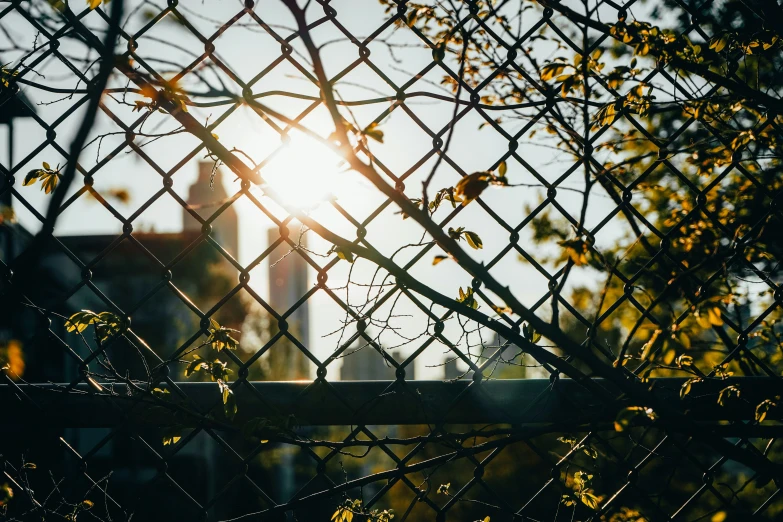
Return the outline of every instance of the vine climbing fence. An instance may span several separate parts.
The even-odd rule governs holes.
[[[781,304],[781,45],[783,11],[775,1],[480,1],[280,2],[15,1],[0,4],[0,118],[8,144],[2,159],[2,247],[0,519],[445,521],[558,520],[778,520],[783,512],[780,436]],[[187,192],[193,164],[208,166]]]

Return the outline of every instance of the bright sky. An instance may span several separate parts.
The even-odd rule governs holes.
[[[265,180],[291,204],[307,210],[314,219],[347,238],[355,238],[355,227],[323,199],[333,194],[341,206],[360,222],[384,202],[376,189],[354,172],[347,171],[334,151],[294,130],[289,141],[260,171]],[[217,57],[246,82],[280,56],[280,45],[256,25],[230,28],[215,41]],[[373,155],[391,171],[399,175],[414,166],[431,148],[431,138],[399,107],[379,126],[385,135],[384,144],[371,142]],[[131,202],[115,206],[126,218],[162,187],[160,176],[141,157],[123,150],[97,173],[94,186],[100,191],[120,187],[130,190]],[[508,148],[508,143],[492,128],[477,129],[484,119],[474,110],[458,123],[448,155],[468,173],[491,168]],[[256,162],[262,162],[282,145],[278,133],[247,107],[237,108],[214,131],[225,146],[240,149]],[[138,54],[159,70],[167,66],[155,60],[189,64],[204,46],[175,22],[160,22],[139,40]],[[273,91],[286,91],[317,97],[317,89],[292,65],[285,61],[253,86],[253,93],[271,92],[259,101],[289,116],[296,116],[312,102],[277,95]],[[121,232],[121,224],[96,201],[83,197],[64,213],[57,226],[57,234],[104,234]],[[390,205],[368,226],[367,240],[385,255],[420,239],[422,229],[411,220],[403,220]],[[380,41],[369,44],[372,62],[400,86],[431,61],[431,50],[414,47],[396,49],[394,58]],[[512,250],[491,270],[494,275],[507,283],[524,304],[532,305],[546,292],[547,280],[529,265],[521,263]],[[471,204],[449,225],[475,231],[483,238],[484,250],[470,252],[477,260],[489,262],[507,245],[508,235],[478,204]],[[249,200],[242,198],[236,204],[240,218],[240,262],[247,265],[266,248],[266,229],[273,225]],[[344,27],[360,39],[381,26],[387,15],[376,1],[335,0],[330,3]],[[311,300],[311,345],[318,356],[324,357],[335,348],[336,337],[322,337],[335,328],[343,313],[322,291]],[[544,191],[533,188],[492,189],[482,197],[498,215],[515,227],[525,216],[525,204],[537,204]],[[432,250],[410,272],[446,295],[457,296],[459,286],[469,286],[471,278],[450,260],[433,267],[430,259],[441,251]],[[363,63],[335,85],[343,100],[355,100],[393,96],[395,91]],[[18,121],[15,160],[25,162],[23,173],[45,161],[54,164],[63,159],[50,146],[30,157],[31,153],[45,138],[44,131],[33,121]],[[205,35],[213,34],[216,25],[208,19],[227,21],[241,9],[241,1],[181,2],[183,14]],[[359,57],[357,46],[343,40],[334,25],[324,24],[312,33],[317,43],[333,41],[322,50],[329,75],[334,75]],[[181,209],[173,198],[164,195],[134,221],[134,230],[179,231],[182,226]],[[198,140],[184,133],[149,143],[142,150],[165,170],[171,169],[198,145]],[[421,121],[437,132],[451,117],[453,104],[422,97],[405,102]],[[520,154],[548,179],[555,180],[571,163],[554,159],[552,150],[520,142]],[[278,1],[258,1],[257,14],[284,36],[290,35],[291,17]],[[51,86],[76,87],[75,78],[57,60],[47,60],[36,69],[43,76],[29,79]],[[395,313],[402,316],[392,322],[411,337],[423,332],[423,317],[407,299],[401,299]],[[435,344],[417,362],[418,378],[439,378],[444,350]],[[80,162],[88,169],[123,141],[125,136],[111,136],[85,150]],[[196,161],[205,154],[201,152],[175,172],[173,189],[184,199],[197,174]],[[36,32],[17,15],[2,19],[6,31],[15,40],[30,46]],[[310,112],[301,122],[324,138],[335,130],[324,107]],[[363,127],[391,105],[386,101],[352,108],[353,115]],[[444,73],[436,68],[408,90],[446,94],[438,85]],[[68,117],[57,129],[57,143],[67,150],[78,123],[78,112]],[[21,187],[22,176],[17,176],[17,188],[40,213],[50,198],[35,187]],[[421,180],[428,174],[433,160],[429,160],[405,183],[409,197],[420,197]],[[444,162],[432,184],[434,190],[454,185],[460,176]],[[508,176],[510,183],[535,183],[536,179],[515,161],[508,162]],[[72,102],[38,105],[39,116],[53,123]],[[199,121],[217,121],[228,106],[189,109]],[[342,262],[328,273],[330,286],[344,287],[350,264]],[[266,263],[251,273],[251,284],[262,296],[267,295]],[[148,132],[175,129],[170,116],[157,114],[144,127]],[[375,267],[366,262],[356,262],[352,276],[355,281],[370,282]],[[592,205],[587,222],[588,228],[600,222],[612,209],[612,205]],[[140,114],[107,99],[107,106],[128,124]],[[19,221],[33,232],[40,226],[31,212],[16,204]],[[23,92],[34,102],[51,102],[61,96],[26,87]],[[577,194],[561,191],[557,200],[568,209],[581,204]],[[418,43],[412,33],[404,28],[390,40],[402,44]],[[309,233],[310,248],[323,253],[331,246]],[[102,114],[94,136],[117,128]],[[280,217],[285,214],[256,187],[253,192]],[[401,264],[419,251],[419,247],[407,249],[396,258]],[[571,281],[590,285],[591,274],[584,270]],[[606,230],[597,243],[616,241],[617,231]],[[145,22],[138,14],[126,26],[134,32]],[[445,333],[455,341],[459,336],[459,326],[451,323]],[[295,43],[295,59],[307,67],[300,43]],[[229,194],[239,189],[230,174],[224,181]],[[84,20],[91,27],[102,26],[94,12]],[[392,334],[382,338],[388,347],[401,341]],[[522,124],[511,121],[503,126],[513,134]],[[18,58],[18,53],[4,52],[3,62]],[[407,354],[419,347],[416,341],[402,349]],[[2,36],[0,48],[7,49],[11,44]],[[232,92],[241,91],[222,75]],[[1,129],[0,143],[6,144],[6,129]],[[355,289],[350,302],[359,301],[359,289]],[[181,49],[173,49],[163,43],[175,41]],[[530,247],[530,241],[523,235],[520,245]],[[450,210],[443,209],[435,216],[444,218]],[[392,36],[389,28],[379,38]],[[238,24],[253,23],[247,17]]]

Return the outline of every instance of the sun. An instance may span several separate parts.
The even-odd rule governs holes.
[[[260,173],[264,181],[262,188],[269,193],[273,192],[282,199],[284,204],[305,211],[313,210],[325,202],[347,196],[352,192],[352,177],[348,173],[349,169],[344,159],[326,145],[301,133],[292,133],[270,161],[262,167]]]

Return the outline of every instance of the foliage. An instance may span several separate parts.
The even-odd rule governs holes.
[[[43,162],[42,167],[44,168],[30,170],[25,177],[23,185],[26,186],[33,185],[36,181],[41,181],[41,189],[47,194],[52,193],[57,186],[60,176],[60,165],[53,169],[47,162]]]

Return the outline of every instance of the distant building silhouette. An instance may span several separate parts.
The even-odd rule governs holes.
[[[238,214],[233,205],[222,208],[231,198],[223,185],[223,173],[210,162],[200,162],[196,181],[189,189],[182,212],[183,230],[172,234],[135,231],[131,234],[58,236],[46,239],[43,251],[32,260],[19,257],[33,241],[33,234],[11,219],[0,220],[0,259],[15,275],[0,274],[0,349],[3,357],[13,356],[12,368],[30,382],[69,382],[79,375],[79,357],[85,358],[95,346],[87,346],[65,331],[63,318],[81,310],[123,312],[131,316],[131,341],[119,338],[107,348],[113,366],[121,376],[147,381],[147,368],[158,364],[154,353],[166,360],[201,327],[195,308],[207,313],[237,285],[239,273],[235,266],[202,235],[205,228],[194,214],[206,219],[220,209],[220,214],[210,225],[209,236],[236,260],[240,251]],[[90,458],[91,469],[114,469],[111,482],[114,494],[131,505],[137,491],[158,473],[158,464],[148,445],[165,454],[159,428],[138,426],[128,433],[96,428],[58,430],[63,437],[80,455],[99,448]],[[233,476],[223,457],[222,449],[211,436],[202,433],[167,458],[168,471],[178,476],[180,484],[199,498],[209,498]],[[307,293],[307,263],[295,252],[269,268],[269,304],[285,317],[290,333],[309,350],[309,313],[306,301],[293,312],[285,313]],[[285,339],[268,352],[273,362],[268,379],[309,379],[311,363],[295,344]],[[19,95],[3,101],[0,122],[9,126],[9,155],[0,159],[0,207],[12,208],[11,190],[6,190],[7,168],[13,165],[13,118],[29,115],[32,104]],[[296,490],[295,461],[288,456],[291,466],[265,470],[258,459],[251,467],[264,488],[290,497]],[[168,496],[162,487],[158,498],[139,508],[139,517],[152,522],[187,518],[189,503]],[[221,305],[213,317],[222,325],[240,330],[249,310],[240,293]],[[225,518],[257,508],[257,497],[235,493],[225,494],[226,502],[210,508],[212,518]],[[14,440],[3,450],[43,448],[44,434],[39,442],[36,437]],[[59,448],[52,448],[51,460],[77,472],[75,461],[63,459]],[[171,379],[184,381],[183,366],[171,364]],[[275,262],[291,250],[283,245],[269,256]],[[270,241],[278,240],[279,230],[270,231]],[[237,447],[245,442],[237,438],[231,442]],[[22,304],[30,302],[46,312]]]
[[[188,194],[187,202],[189,209],[183,207],[183,231],[201,233],[202,225],[191,214],[191,210],[206,220],[229,200],[229,196],[223,184],[223,172],[220,168],[216,168],[213,161],[200,161],[198,165],[198,178],[190,188]],[[239,232],[237,212],[233,205],[224,209],[212,224],[212,237],[236,259],[239,251]]]
[[[299,253],[295,252],[287,242],[282,242],[267,258],[269,265],[269,305],[284,318],[289,332],[304,348],[309,350],[309,308],[307,302],[299,303],[309,289],[307,278],[309,265]],[[311,378],[311,370],[312,363],[301,349],[290,339],[283,337],[267,353],[267,360],[269,371],[269,378],[273,380],[298,380]],[[289,226],[288,235],[299,246],[306,248],[306,236],[301,237],[296,227]],[[268,240],[270,246],[280,239],[280,230],[272,228],[268,230]],[[277,333],[278,326],[274,320],[270,322],[271,334]],[[298,304],[295,310],[290,309]]]
[[[350,347],[343,354],[340,372],[340,379],[344,381],[367,380],[396,380],[395,367],[389,362],[372,346],[364,346],[360,347]],[[407,381],[415,379],[415,368],[412,364],[405,368]],[[391,354],[394,360],[400,363],[404,360],[400,354],[396,352]]]

